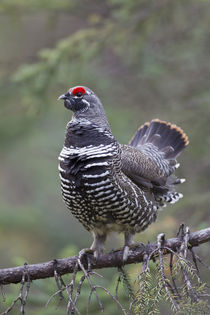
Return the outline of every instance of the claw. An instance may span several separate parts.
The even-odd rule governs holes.
[[[141,245],[145,247],[144,243],[140,242],[137,243],[125,244],[123,251],[123,264],[125,264],[125,262],[126,262],[128,258],[129,250],[131,250],[133,248],[139,247],[139,245]]]
[[[87,270],[91,271],[91,263],[93,258],[94,252],[91,248],[85,248],[81,250],[78,255],[78,260],[81,262],[78,264],[82,264],[82,266],[84,262],[86,266],[87,263]],[[93,255],[91,256],[88,255]]]
[[[80,260],[81,260],[83,256],[87,254],[91,254],[94,255],[94,251],[90,248],[86,248],[82,249],[79,253],[79,255],[78,255]]]

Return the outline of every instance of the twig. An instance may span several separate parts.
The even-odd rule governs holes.
[[[188,245],[190,234],[190,232],[189,227],[186,227],[185,233],[183,230],[184,234],[182,238],[181,236],[181,244],[179,252],[183,255],[186,260],[187,257]]]
[[[162,283],[163,286],[168,296],[171,303],[176,311],[177,313],[178,309],[178,305],[175,302],[171,294],[170,293],[169,288],[169,284],[166,280],[166,277],[164,271],[163,253],[162,251],[164,246],[165,240],[165,235],[166,234],[162,233],[158,235],[157,240],[158,246],[159,258],[160,264],[159,269],[160,267],[160,272]]]
[[[63,287],[50,296],[50,297],[47,302],[45,306],[45,307],[49,307],[48,306],[50,302],[55,296],[60,294],[60,292],[64,292],[66,290],[69,297],[69,293],[68,289],[70,286],[70,284],[66,285],[63,280],[63,279],[61,280],[63,285],[65,286]],[[76,307],[77,306],[73,306],[75,307],[75,312],[76,311],[78,315],[81,315],[77,308]]]
[[[69,315],[71,310],[72,315],[73,313],[74,315],[75,305],[73,301],[73,294],[75,285],[76,277],[78,270],[78,262],[76,262],[74,271],[72,277],[72,279],[69,286],[70,287],[70,291],[69,292],[68,287],[66,287],[66,291],[68,295],[69,299],[68,298],[67,311],[67,315]]]
[[[123,308],[123,307],[119,301],[119,300],[115,298],[115,296],[111,294],[109,290],[108,290],[102,286],[97,285],[93,287],[96,289],[99,288],[103,290],[111,297],[112,297],[112,298],[116,303],[122,311],[124,315],[127,315],[125,308]]]
[[[195,254],[193,248],[189,248],[190,251],[192,256],[193,262],[195,266],[197,273],[198,279],[199,277],[200,282],[202,282],[200,276],[199,267],[198,269],[197,259]]]
[[[18,296],[11,304],[5,311],[0,314],[1,315],[5,315],[9,313],[13,308],[17,302],[18,301],[20,300],[20,296]]]
[[[117,269],[121,272],[123,283],[125,288],[127,289],[128,293],[130,299],[134,299],[134,293],[132,287],[130,283],[129,278],[126,272],[122,266],[121,266]]]
[[[181,269],[184,279],[184,281],[188,294],[191,298],[193,302],[198,302],[198,297],[195,291],[191,282],[191,280],[188,275],[187,272],[184,267],[183,262],[181,262]],[[183,233],[182,242],[179,250],[180,254],[182,254],[186,261],[188,249],[188,244],[190,236],[190,232],[189,227],[186,227],[185,232],[183,227]],[[197,277],[200,282],[200,277],[196,274]]]
[[[25,307],[29,292],[31,283],[30,279],[30,275],[28,274],[27,267],[27,263],[24,264],[25,268],[25,271],[23,284],[22,288],[21,297],[21,302],[20,315],[24,314],[24,307]],[[25,277],[27,274],[27,282],[25,292],[24,296],[23,294],[23,289],[25,285]]]
[[[6,300],[6,295],[5,294],[3,285],[0,285],[1,291],[3,302],[7,301]]]
[[[205,267],[209,270],[210,270],[210,266],[207,265],[198,255],[194,253],[195,256],[198,261]]]
[[[136,299],[132,299],[134,300],[130,302],[129,306],[128,315],[131,315],[132,313],[132,309],[133,305],[137,302],[137,298],[134,298]]]
[[[115,289],[115,296],[117,300],[118,298],[118,293],[119,285],[121,281],[121,274],[119,274],[117,282]],[[118,267],[118,271],[119,273],[119,269]]]
[[[86,277],[84,274],[81,278],[79,283],[77,289],[74,301],[74,305],[76,306],[77,301],[80,294],[83,283],[86,278]]]
[[[59,294],[61,294],[59,293],[65,291],[66,288],[65,287],[61,289],[60,289],[51,295],[47,301],[45,305],[46,309],[47,308],[52,299]]]
[[[27,263],[25,263],[24,266],[24,270],[22,276],[20,288],[18,297],[17,297],[5,311],[1,313],[1,315],[5,315],[9,313],[14,307],[17,302],[20,301],[20,315],[24,315],[25,311],[24,310],[26,303],[27,298],[29,293],[30,287],[30,276],[28,275],[27,268]],[[26,277],[27,279],[27,283],[25,293],[24,292],[24,287],[26,283]],[[27,274],[27,278],[26,276]]]
[[[171,279],[173,286],[174,290],[176,293],[176,294],[180,300],[181,297],[176,284],[176,280],[173,274],[173,259],[174,255],[172,252],[170,255],[170,261],[169,265],[171,277]]]
[[[64,299],[64,297],[62,293],[62,285],[59,280],[57,271],[56,267],[57,269],[57,261],[55,258],[54,263],[54,276],[56,284],[59,290],[58,289],[59,295],[59,299],[60,301]]]
[[[91,293],[92,291],[95,295],[101,312],[101,314],[105,315],[104,314],[104,308],[100,299],[92,282],[87,271],[85,269],[82,263],[81,264],[81,259],[82,258],[78,257],[78,263],[85,276],[88,281],[91,288]],[[90,305],[90,299],[87,300],[89,300],[88,305]]]

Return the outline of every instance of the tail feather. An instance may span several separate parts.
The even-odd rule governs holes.
[[[181,193],[175,192],[171,192],[169,191],[168,193],[161,196],[156,196],[156,201],[158,202],[159,206],[164,207],[166,206],[166,202],[172,204],[176,203],[180,198],[183,198],[183,195]]]
[[[164,152],[167,159],[172,159],[176,158],[179,154],[189,143],[188,138],[182,129],[174,124],[169,123],[158,119],[154,119],[149,124],[148,122],[141,126],[131,140],[129,144],[134,147],[140,147],[146,143],[151,143],[158,147],[160,151]]]
[[[138,130],[131,140],[129,144],[132,146],[136,147],[141,141],[142,144],[143,140],[142,138],[144,137],[149,126],[149,123],[148,122],[146,123],[138,129]]]

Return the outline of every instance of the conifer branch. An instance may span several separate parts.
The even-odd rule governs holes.
[[[0,285],[4,285],[14,283],[20,283],[24,273],[25,275],[26,282],[29,277],[30,281],[38,279],[42,279],[52,277],[54,277],[55,273],[55,264],[56,266],[56,271],[59,276],[69,273],[73,273],[78,260],[78,256],[74,256],[67,258],[54,260],[42,263],[29,265],[26,264],[23,266],[11,268],[0,269]],[[121,266],[122,262],[123,248],[103,255],[96,261],[91,256],[91,269],[97,269],[106,268],[117,267]],[[157,241],[151,244],[143,245],[141,244],[129,250],[128,258],[125,264],[130,264],[140,262],[142,262],[145,255],[152,257],[151,253],[154,252],[155,253],[158,247]],[[188,244],[188,248],[190,248],[201,245],[203,243],[210,241],[210,228],[207,228],[196,232],[190,233],[189,238]],[[167,239],[164,244],[165,249],[163,253],[164,255],[170,253],[166,248],[170,249],[175,252],[180,248],[182,241],[180,237],[175,238]],[[83,262],[84,266],[87,266],[86,262]]]

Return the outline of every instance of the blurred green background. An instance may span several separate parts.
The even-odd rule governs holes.
[[[64,139],[65,125],[71,118],[71,113],[64,108],[62,102],[57,102],[57,97],[71,87],[77,85],[86,85],[96,92],[103,103],[114,134],[121,143],[127,143],[139,125],[153,118],[158,118],[172,122],[182,127],[189,137],[190,145],[180,157],[181,166],[177,174],[188,179],[178,190],[184,193],[184,198],[173,206],[169,206],[161,212],[156,223],[143,233],[136,236],[136,240],[146,241],[154,241],[158,232],[165,232],[167,237],[174,236],[181,222],[185,222],[193,231],[209,226],[210,218],[209,206],[210,146],[210,0],[152,0],[70,0],[0,0],[0,141],[1,145],[0,162],[0,268],[19,265],[25,262],[34,263],[68,256],[91,244],[92,237],[70,214],[62,201],[57,166],[57,158],[62,147]],[[43,305],[55,290],[54,282],[36,282],[37,291],[27,306],[31,314],[59,314],[54,305],[45,309]],[[122,242],[121,236],[114,235],[108,240],[107,249],[120,246]],[[208,246],[204,245],[198,250],[204,259],[208,259]],[[106,314],[116,314],[116,309],[107,302]],[[116,271],[106,271],[105,282],[115,275]],[[166,306],[162,305],[162,314],[169,314]],[[8,300],[0,305],[3,310],[7,304]],[[93,315],[99,313],[97,308],[92,310]],[[10,297],[15,294],[10,287]],[[129,269],[136,272],[137,266]]]

